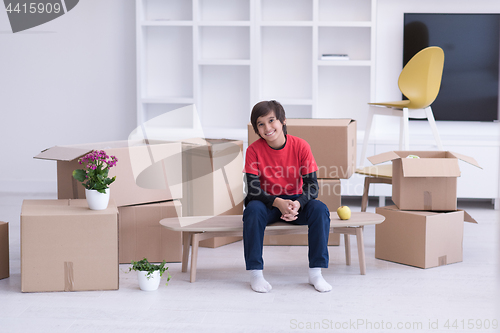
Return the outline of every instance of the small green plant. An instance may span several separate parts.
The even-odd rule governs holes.
[[[156,264],[152,264],[145,258],[141,259],[143,260],[137,261],[131,261],[132,267],[129,268],[129,272],[133,270],[136,271],[144,271],[148,272],[146,276],[148,280],[151,278],[154,271],[158,270],[160,274],[160,279],[166,271],[167,274],[167,281],[166,285],[168,286],[168,282],[170,281],[171,277],[170,273],[168,271],[168,267],[165,267],[166,262],[164,259],[162,263],[161,263],[157,265]]]

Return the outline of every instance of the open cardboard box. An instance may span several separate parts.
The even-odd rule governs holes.
[[[317,178],[332,179],[349,179],[356,169],[356,133],[357,122],[352,119],[301,119],[287,118],[286,122],[288,134],[301,138],[308,142],[319,169],[317,173]],[[251,123],[248,123],[248,145],[261,138],[254,131]]]
[[[6,222],[0,222],[0,279],[9,277],[9,224]]]
[[[474,158],[448,151],[390,151],[367,158],[374,164],[379,164],[385,162],[392,161],[392,200],[400,210],[448,211],[453,211],[457,209],[457,177],[460,176],[459,160],[461,160],[480,168],[480,167]],[[415,155],[421,158],[407,158],[408,155]]]
[[[80,157],[93,150],[105,150],[107,154],[116,156],[118,161],[115,167],[111,168],[109,173],[110,177],[116,176],[116,181],[110,185],[110,198],[119,206],[178,199],[182,197],[182,167],[181,146],[180,142],[174,142],[143,140],[125,140],[67,146],[55,146],[45,150],[33,158],[57,161],[57,182],[59,199],[85,199],[85,187],[72,177],[73,170],[84,168],[77,162]]]
[[[90,210],[87,205],[86,200],[79,199],[75,200],[66,199],[62,200],[24,200],[21,212],[21,291],[26,292],[102,290],[117,290],[119,284],[117,207],[111,199],[106,210]]]
[[[396,206],[376,207],[376,213],[385,216],[385,221],[377,225],[375,231],[375,258],[423,268],[429,268],[463,261],[463,239],[464,221],[473,223],[477,223],[468,213],[462,210],[443,212],[415,211],[407,211],[399,210]]]
[[[183,216],[241,215],[243,211],[243,144],[242,140],[195,138],[182,140],[183,188],[183,196],[182,200]],[[199,242],[201,247],[216,247],[240,240],[242,237],[217,237]]]

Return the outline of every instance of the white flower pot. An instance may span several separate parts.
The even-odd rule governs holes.
[[[104,191],[107,193],[101,193],[96,190],[93,190],[85,189],[85,193],[87,202],[90,209],[93,210],[103,210],[107,208],[108,206],[110,194],[110,190],[109,188]]]
[[[158,289],[160,282],[161,278],[159,270],[155,271],[151,274],[149,280],[147,277],[147,271],[138,271],[138,276],[139,286],[141,290],[146,291],[153,291]]]

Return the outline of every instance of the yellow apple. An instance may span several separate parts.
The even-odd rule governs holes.
[[[342,220],[346,220],[350,219],[351,215],[351,211],[349,207],[347,206],[341,206],[337,209],[337,213],[340,219]]]

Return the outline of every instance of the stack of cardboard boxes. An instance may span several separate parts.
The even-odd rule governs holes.
[[[182,196],[182,169],[181,144],[177,142],[154,142],[143,140],[128,140],[68,146],[55,146],[40,153],[35,158],[57,161],[57,180],[58,200],[24,200],[21,213],[21,275],[23,291],[60,291],[118,289],[118,263],[127,263],[147,257],[151,262],[180,261],[182,256],[181,233],[166,230],[159,225],[159,220],[168,217],[176,217],[181,211],[179,200]],[[86,203],[84,186],[72,177],[73,170],[86,167],[78,163],[78,158],[93,150],[105,150],[107,154],[118,157],[118,164],[110,170],[110,177],[116,176],[116,181],[110,185],[110,202],[108,208],[102,211],[90,211]]]
[[[446,151],[392,151],[370,157],[369,160],[374,164],[392,161],[392,200],[396,205],[376,208],[376,212],[386,217],[385,222],[376,226],[375,257],[381,259],[423,268],[434,267],[462,261],[463,225],[464,221],[476,223],[464,210],[457,210],[457,177],[460,176],[459,159],[479,167],[473,158],[459,154]]]
[[[243,141],[200,139],[193,139],[179,142],[139,139],[66,146],[55,146],[40,153],[35,158],[57,161],[57,176],[58,200],[24,202],[21,214],[22,235],[21,239],[23,291],[118,289],[118,263],[128,263],[146,258],[151,262],[180,262],[182,258],[182,233],[168,230],[159,224],[160,219],[187,215],[243,214],[243,181],[242,174],[243,162]],[[100,237],[84,237],[86,228],[75,222],[97,219],[96,213],[86,207],[84,186],[72,177],[73,170],[83,168],[78,162],[78,158],[93,150],[103,150],[119,159],[117,165],[110,169],[110,177],[116,176],[116,181],[110,185],[110,204],[100,226],[112,226],[114,213],[115,232],[99,234],[108,237],[107,242]],[[76,235],[82,235],[79,243],[85,248],[100,248],[103,252],[101,257],[116,272],[101,280],[111,281],[110,285],[95,282],[81,268],[94,259],[95,252],[81,250],[73,251],[75,242],[67,242]],[[49,264],[38,255],[46,248],[54,248],[55,244],[64,258],[54,257]],[[207,240],[202,245],[215,247],[242,239],[233,237],[219,237]],[[54,266],[61,269],[58,278],[40,279],[41,274]],[[35,231],[38,239],[51,239],[51,242],[38,242],[31,238]],[[76,268],[68,270],[64,265],[69,262]],[[102,248],[103,244],[114,247],[116,254],[109,248]],[[68,286],[69,279],[76,283]],[[69,226],[60,231],[62,225]],[[36,267],[36,274],[30,267]],[[54,285],[53,280],[61,280]]]
[[[336,212],[341,203],[341,186],[340,179],[348,179],[354,173],[356,164],[356,121],[352,119],[295,119],[287,118],[287,133],[303,139],[308,142],[319,169],[317,173],[319,189],[318,199],[325,203],[331,212]],[[276,235],[274,236],[265,236],[264,245],[308,245],[307,235]],[[252,125],[248,123],[248,145],[260,138],[254,131]],[[340,245],[340,234],[330,234],[328,245]]]
[[[159,225],[159,219],[178,216],[181,212],[181,205],[179,200],[182,196],[182,167],[181,146],[180,142],[172,142],[139,140],[129,141],[118,141],[49,148],[38,155],[34,158],[57,160],[57,175],[58,199],[85,199],[85,188],[72,177],[73,170],[84,168],[78,162],[79,157],[92,150],[105,150],[108,155],[114,155],[119,159],[116,166],[110,169],[110,176],[116,176],[116,181],[110,185],[110,197],[118,207],[119,217],[119,263],[126,263],[146,257],[151,262],[160,262],[165,259],[170,262],[180,261],[182,255],[181,234],[166,230]]]

